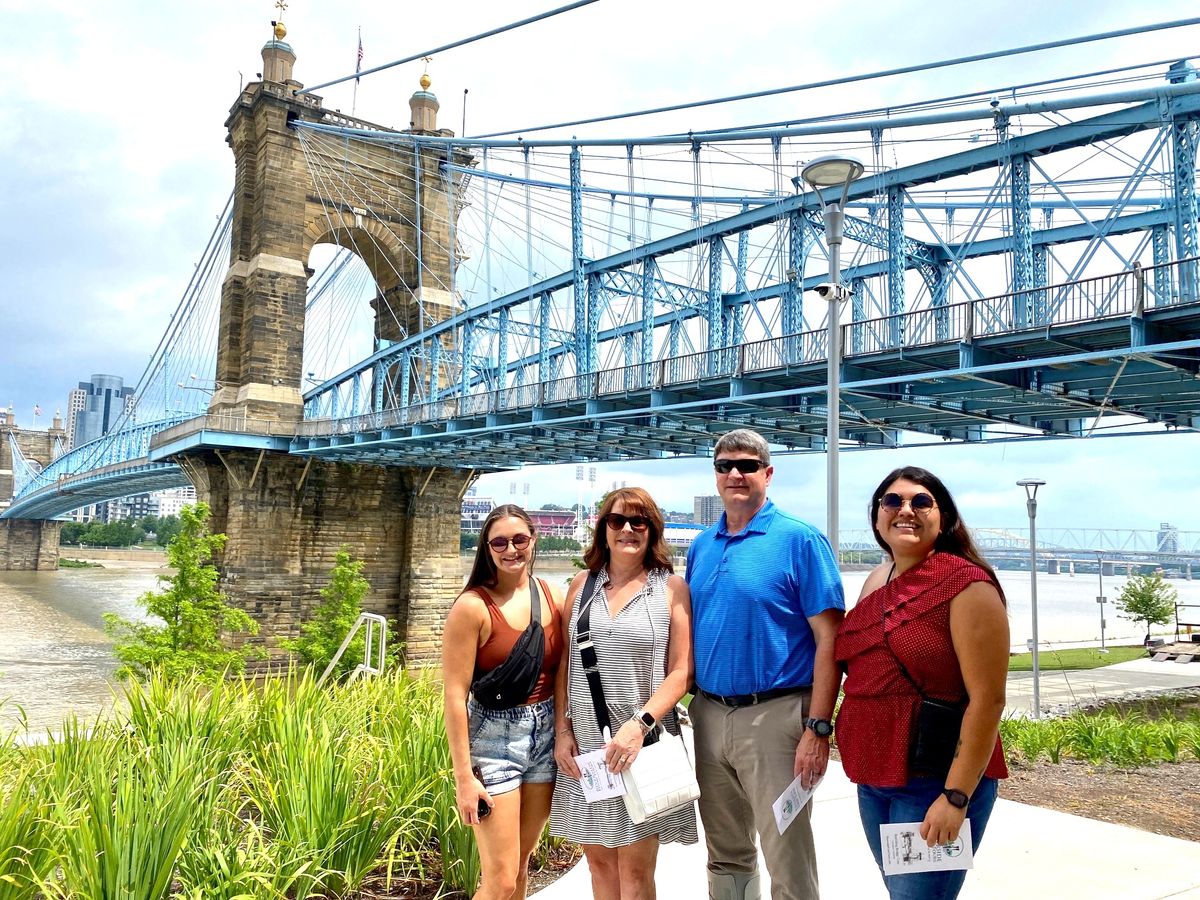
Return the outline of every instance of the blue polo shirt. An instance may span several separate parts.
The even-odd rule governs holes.
[[[845,610],[842,582],[827,538],[813,526],[781,510],[768,500],[741,533],[732,536],[726,529],[726,515],[692,542],[688,553],[686,578],[691,592],[696,683],[705,691],[722,695],[744,695],[773,689],[811,685],[816,644],[807,619],[829,609]]]

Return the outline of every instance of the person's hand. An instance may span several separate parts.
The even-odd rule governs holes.
[[[490,807],[494,807],[494,802],[484,786],[472,773],[465,779],[456,779],[456,805],[462,821],[465,825],[473,826],[480,824],[479,811],[479,801],[483,801]]]
[[[609,771],[615,773],[627,770],[636,757],[642,746],[644,737],[641,726],[632,720],[623,724],[606,747],[605,760]]]
[[[920,828],[920,834],[929,846],[948,843],[957,839],[967,812],[966,808],[960,809],[952,805],[945,796],[939,796],[929,808]]]
[[[801,786],[806,790],[811,790],[818,779],[824,776],[828,766],[829,752],[829,738],[818,737],[810,728],[805,728],[796,751],[794,767],[794,775],[801,777]]]
[[[556,733],[554,756],[559,770],[576,779],[582,776],[575,759],[579,754],[578,746],[573,733],[573,729],[568,723]]]

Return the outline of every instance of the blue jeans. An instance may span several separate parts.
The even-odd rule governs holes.
[[[913,778],[902,788],[882,788],[858,785],[859,810],[864,830],[876,862],[882,872],[880,824],[923,821],[930,806],[941,794],[945,779],[935,778]],[[958,896],[966,876],[966,871],[950,871],[883,876],[891,900],[953,900]],[[967,818],[971,824],[973,852],[977,851],[997,797],[997,780],[983,777],[971,798]]]

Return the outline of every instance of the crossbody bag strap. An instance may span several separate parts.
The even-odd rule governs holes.
[[[596,721],[602,737],[606,742],[611,739],[611,723],[601,681],[597,655],[590,634],[590,615],[598,573],[590,572],[582,589],[580,609],[576,627],[576,643],[583,669],[588,685]]]

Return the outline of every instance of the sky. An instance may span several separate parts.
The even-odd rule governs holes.
[[[19,425],[44,428],[71,388],[95,373],[116,374],[135,384],[170,319],[232,185],[233,167],[223,124],[241,86],[261,70],[260,50],[279,11],[266,0],[217,0],[189,5],[115,0],[102,3],[0,0],[0,198],[0,406],[12,403]],[[428,70],[442,105],[440,123],[460,132],[465,109],[467,133],[475,134],[751,91],[1194,16],[1193,2],[1087,2],[972,4],[943,0],[866,5],[834,2],[822,6],[766,0],[703,2],[601,0],[589,6],[437,56]],[[1030,474],[1045,479],[1038,521],[1048,527],[1156,528],[1163,521],[1200,531],[1199,436],[1190,434],[843,453],[841,515],[844,528],[856,527],[872,488],[892,467],[923,464],[945,477],[971,525],[1025,525],[1023,493],[1013,482]],[[1200,53],[1200,28],[1193,27],[808,93],[577,129],[580,136],[646,134],[768,121],[820,111],[882,105],[1132,62]],[[439,3],[291,0],[283,15],[296,54],[296,77],[309,86],[353,73],[360,27],[366,69],[554,8],[555,0]],[[621,482],[644,485],[669,509],[691,509],[691,497],[713,489],[711,466],[703,459],[598,465],[597,493]],[[352,82],[319,91],[327,106],[402,128],[423,67],[416,62],[368,76],[353,95]],[[778,457],[773,493],[783,505],[819,523],[825,517],[824,458],[818,454]],[[527,469],[482,478],[478,493],[507,501],[513,483],[519,503],[575,503],[575,467]]]

